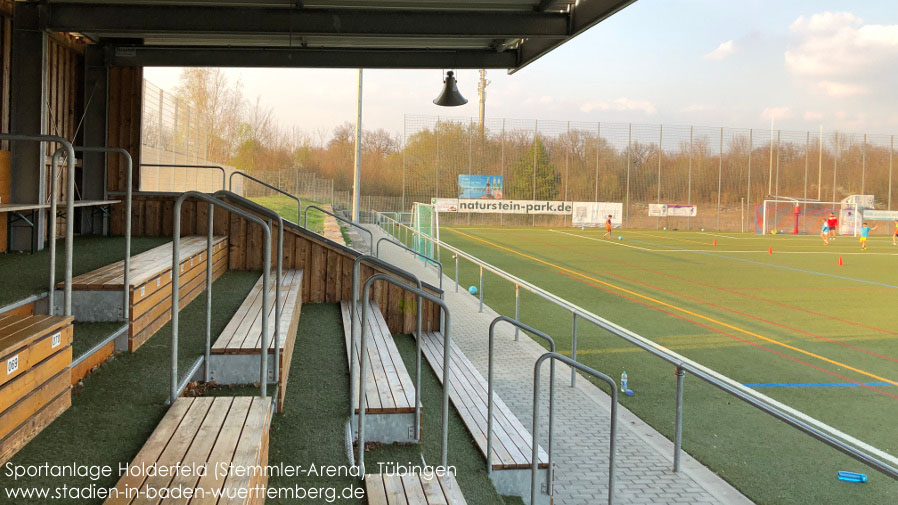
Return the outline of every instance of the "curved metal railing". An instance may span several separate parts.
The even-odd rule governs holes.
[[[181,207],[186,198],[194,198],[209,203],[211,216],[213,207],[217,206],[243,217],[261,226],[263,233],[263,268],[261,338],[260,357],[260,393],[263,397],[267,396],[268,376],[267,368],[268,356],[268,317],[271,258],[271,230],[265,220],[247,211],[198,191],[189,191],[182,194],[175,202],[173,213],[173,222],[172,285],[171,325],[172,329],[170,402],[174,403],[180,393],[181,387],[178,372],[179,302]],[[197,369],[200,362],[205,361],[207,368],[211,344],[210,334],[206,336],[204,356],[197,360],[187,376],[187,381]],[[211,237],[207,239],[207,264],[212,262]],[[212,280],[207,266],[206,290],[212,290]],[[211,315],[207,309],[206,322],[208,327]],[[208,231],[209,237],[214,233],[211,224]]]
[[[426,262],[433,263],[438,269],[439,287],[442,292],[443,286],[443,267],[441,263],[417,251],[408,247],[401,243],[391,240],[387,237],[383,237],[377,240],[375,251],[375,256],[379,258],[379,247],[381,242],[385,241],[412,253],[422,258]]]

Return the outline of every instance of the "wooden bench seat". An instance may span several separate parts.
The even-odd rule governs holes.
[[[365,477],[366,493],[369,505],[466,505],[466,501],[462,494],[454,476],[450,474],[428,478],[421,474],[415,473],[400,476],[391,474],[370,474]]]
[[[268,461],[271,398],[238,396],[234,397],[219,397],[179,398],[174,402],[142,448],[132,461],[130,467],[133,471],[123,474],[105,504],[110,505],[136,505],[160,502],[147,494],[147,490],[179,489],[192,491],[192,498],[177,501],[184,504],[218,503],[222,504],[261,505],[265,503],[264,493],[251,492],[266,486],[268,478],[263,470]],[[180,464],[184,467],[199,468],[204,464],[207,471],[205,476],[180,472],[165,476],[147,476],[147,472],[140,470],[155,464],[158,468]],[[222,463],[231,463],[242,470],[254,470],[247,475],[225,474],[220,471]],[[228,495],[245,489],[246,497],[226,499]],[[219,500],[216,492],[222,493]]]
[[[243,384],[259,381],[259,358],[262,334],[262,280],[261,276],[248,295],[212,346],[212,379],[222,384]],[[280,368],[278,395],[278,411],[282,411],[289,372],[302,304],[301,294],[303,271],[291,269],[283,272],[281,283],[281,297],[278,301],[281,311],[279,350]],[[272,302],[269,307],[268,324],[268,348],[271,353],[275,348],[275,306]],[[273,301],[276,289],[275,282],[276,275],[272,275],[270,284],[269,299]],[[274,373],[274,365],[271,361],[268,366],[270,375]],[[269,380],[274,380],[273,374]]]
[[[0,464],[4,463],[71,405],[69,365],[72,361],[72,317],[39,315],[35,316],[5,314],[0,316]]]
[[[131,257],[129,289],[129,320],[128,350],[133,352],[171,319],[171,284],[172,242]],[[73,278],[73,311],[78,321],[109,321],[120,320],[122,312],[120,292],[124,289],[123,280],[123,260]],[[207,238],[202,236],[187,236],[180,239],[180,307],[184,307],[205,289]],[[227,237],[219,236],[213,238],[213,281],[227,270],[228,250]],[[57,296],[57,302],[61,303],[63,297]],[[64,284],[60,283],[56,286],[61,289]]]
[[[495,392],[494,406],[491,478],[500,494],[520,496],[529,499],[530,484],[529,475],[532,465],[532,435]],[[454,343],[450,343],[451,351],[450,357],[449,392],[450,399],[475,441],[482,454],[486,457],[487,439],[488,386],[487,381]],[[422,339],[422,353],[441,382],[443,378],[443,335],[439,332],[424,332]],[[538,450],[540,468],[548,468],[548,456],[540,446]],[[541,479],[546,472],[540,472]]]
[[[399,442],[416,442],[412,432],[407,428],[414,425],[415,401],[415,386],[400,355],[388,326],[377,303],[371,301],[368,313],[368,340],[367,344],[368,364],[365,382],[366,388],[366,440],[386,443]],[[357,378],[360,366],[360,348],[358,344],[351,360],[349,356],[351,345],[351,303],[345,300],[341,305],[347,360]],[[358,387],[351,400],[356,414],[359,410]],[[358,330],[361,334],[361,309],[356,316],[358,323]]]

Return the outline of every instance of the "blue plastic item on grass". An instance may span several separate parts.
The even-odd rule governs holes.
[[[468,292],[472,295],[477,295],[478,291],[477,287],[476,287],[472,285],[468,288]]]
[[[863,483],[867,482],[868,476],[865,474],[853,472],[845,471],[838,471],[838,479],[847,482]]]

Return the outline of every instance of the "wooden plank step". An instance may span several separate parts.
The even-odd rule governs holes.
[[[131,257],[129,283],[132,287],[139,286],[154,277],[171,269],[173,243],[170,242]],[[72,282],[73,289],[80,290],[93,290],[116,289],[121,290],[123,286],[123,261],[118,261],[95,270],[75,277]],[[180,239],[180,256],[182,263],[206,249],[207,236],[187,236]],[[227,236],[214,236],[213,245],[218,245],[227,240]],[[59,283],[57,287],[62,288],[64,283]]]
[[[403,362],[391,333],[376,302],[372,301],[369,307],[368,316],[369,327],[367,348],[368,364],[365,383],[366,387],[366,412],[371,414],[382,413],[407,413],[414,412],[415,396],[415,386]],[[356,348],[354,356],[350,360],[351,332],[350,316],[351,308],[350,302],[344,301],[341,305],[347,358],[357,377],[360,366],[360,348]],[[358,397],[354,396],[353,400],[356,411],[358,411]],[[355,316],[361,329],[361,311]]]
[[[450,360],[449,393],[452,402],[482,453],[486,455],[487,443],[486,439],[488,384],[481,374],[454,343],[450,343]],[[530,467],[532,454],[532,436],[497,394],[494,398],[494,405],[492,461],[494,469],[524,469]],[[443,378],[443,336],[438,332],[425,332],[422,338],[422,352],[442,384]],[[539,466],[544,468],[548,467],[548,456],[540,446],[538,450],[539,458]]]
[[[389,474],[370,474],[365,477],[366,492],[369,505],[466,505],[466,501],[462,494],[454,475],[450,473],[443,475],[436,475],[432,478],[419,473],[401,475]]]
[[[104,504],[115,505],[158,503],[158,499],[150,500],[145,493],[147,489],[179,486],[192,491],[193,499],[181,502],[193,504],[207,503],[251,505],[264,504],[264,496],[246,490],[252,486],[267,486],[267,475],[243,476],[234,472],[222,474],[220,464],[232,464],[242,469],[267,464],[271,399],[259,397],[178,398],[131,463],[133,471],[122,476]],[[209,471],[203,476],[187,472],[176,472],[169,476],[145,476],[140,470],[150,465],[169,466],[177,464],[191,468],[206,467]]]

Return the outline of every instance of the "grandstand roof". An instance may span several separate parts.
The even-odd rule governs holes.
[[[87,2],[72,0],[49,0],[41,7],[42,26],[54,31],[78,33],[109,47],[108,62],[123,66],[183,66],[389,68],[506,68],[512,73],[636,1],[632,0],[339,0],[113,0]]]

